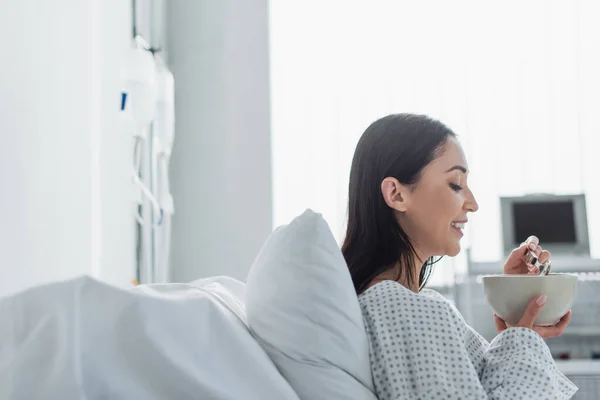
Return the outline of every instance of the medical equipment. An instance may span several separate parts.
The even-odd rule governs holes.
[[[537,232],[541,241],[552,248],[552,253],[581,257],[588,257],[590,253],[590,240],[588,230],[586,199],[586,194],[568,195],[542,194],[528,194],[523,196],[511,197],[500,197],[501,232],[503,239],[503,250],[507,255],[533,232]]]
[[[154,247],[156,264],[155,282],[165,282],[169,280],[168,272],[171,237],[171,219],[174,212],[174,204],[169,185],[169,166],[174,138],[174,77],[158,53],[155,57],[157,69],[158,105],[156,118],[153,125],[153,142],[152,146],[153,154],[153,183],[159,202],[162,207],[161,222],[155,232],[155,243]]]
[[[134,218],[138,228],[138,270],[136,278],[140,283],[167,282],[170,245],[171,217],[175,211],[169,185],[168,167],[174,138],[174,81],[173,76],[161,57],[139,36],[135,36],[132,41],[131,50],[122,75],[121,110],[129,122],[129,128],[133,137],[133,165],[132,176],[134,192]]]

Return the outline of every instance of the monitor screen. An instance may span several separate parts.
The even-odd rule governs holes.
[[[513,238],[519,238],[519,240],[524,240],[534,232],[539,238],[541,242],[549,244],[575,244],[577,241],[575,217],[574,206],[572,201],[557,201],[555,202],[516,202],[512,204],[513,210],[513,220],[514,234]]]

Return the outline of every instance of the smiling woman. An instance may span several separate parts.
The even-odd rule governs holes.
[[[542,337],[560,336],[570,322],[570,314],[566,315],[546,332],[533,325],[546,300],[547,296],[536,296],[529,304],[524,314],[510,326],[496,316],[498,335],[490,345],[467,324],[457,310],[441,295],[424,287],[430,275],[435,256],[455,256],[460,252],[463,227],[468,214],[478,210],[478,205],[468,183],[467,161],[455,134],[443,124],[426,116],[410,114],[395,114],[379,119],[369,126],[359,141],[354,154],[350,177],[347,233],[342,250],[359,299],[369,342],[371,368],[377,397],[382,400],[475,398],[480,399],[549,398],[570,399],[577,389],[556,367]],[[524,371],[515,376],[508,371],[519,365]],[[514,261],[522,258],[518,249],[510,256]]]

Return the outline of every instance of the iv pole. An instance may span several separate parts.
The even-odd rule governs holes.
[[[137,282],[144,284],[154,282],[154,268],[155,264],[153,247],[154,241],[154,229],[155,219],[151,197],[150,197],[153,192],[152,183],[152,132],[149,123],[144,126],[135,128],[141,131],[135,133],[135,157],[137,158],[134,163],[134,182],[137,182],[142,191],[144,187],[148,193],[140,193],[135,212],[138,214],[136,226],[137,238]],[[152,54],[152,50],[149,44],[138,33],[138,9],[136,0],[132,0],[132,39],[137,47]]]
[[[174,134],[174,85],[173,76],[161,57],[156,53],[160,52],[160,48],[152,47],[138,33],[136,0],[132,0],[132,36],[136,57],[133,64],[134,71],[129,71],[133,76],[139,72],[140,77],[133,77],[132,80],[139,80],[140,84],[137,99],[138,108],[136,118],[134,162],[134,181],[139,188],[135,213],[137,222],[136,226],[137,282],[142,283],[169,282],[168,271],[171,234],[171,217],[174,212],[173,201],[169,187],[168,170]],[[149,36],[156,30],[153,26]],[[149,65],[153,73],[148,74]]]

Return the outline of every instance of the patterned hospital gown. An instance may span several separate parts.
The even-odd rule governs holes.
[[[360,295],[359,299],[370,343],[372,372],[377,396],[381,400],[406,400],[503,399],[570,399],[578,389],[557,369],[546,343],[535,331],[525,328],[511,328],[504,331],[489,343],[468,325],[455,307],[437,292],[425,289],[416,294],[394,281],[383,281],[373,286]]]

